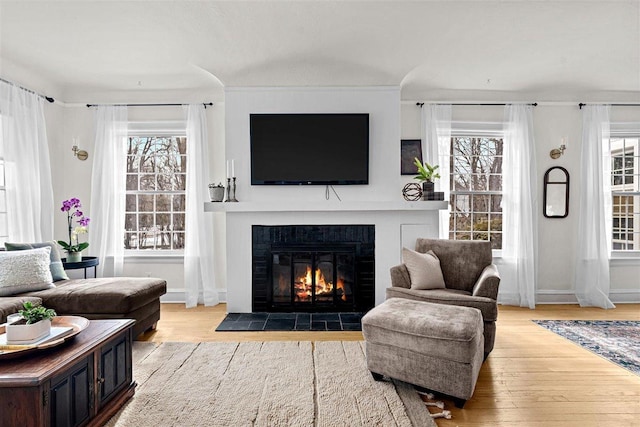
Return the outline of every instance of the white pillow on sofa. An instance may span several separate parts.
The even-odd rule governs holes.
[[[402,251],[403,262],[406,266],[411,280],[411,289],[425,290],[432,289],[444,289],[445,285],[439,259],[431,249],[426,253],[421,253],[405,248]]]
[[[27,292],[43,290],[56,287],[52,282],[52,277],[50,269],[50,246],[36,249],[19,251],[4,251],[0,252],[0,296],[9,296]]]

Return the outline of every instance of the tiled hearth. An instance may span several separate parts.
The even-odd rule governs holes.
[[[364,313],[229,313],[215,331],[361,331],[361,326],[360,320]]]

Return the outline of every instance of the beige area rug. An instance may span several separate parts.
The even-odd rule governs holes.
[[[366,367],[363,342],[321,342],[167,343],[158,344],[135,342],[134,347],[134,378],[138,384],[135,396],[107,423],[109,427],[212,426],[436,426],[424,404],[411,386],[400,382],[374,381]]]

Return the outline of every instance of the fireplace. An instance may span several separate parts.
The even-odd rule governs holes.
[[[257,312],[349,312],[366,311],[374,306],[374,270],[375,228],[371,225],[306,225],[264,226],[254,225],[252,248],[253,257],[252,292],[252,311]]]

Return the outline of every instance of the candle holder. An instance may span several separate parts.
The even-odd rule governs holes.
[[[231,192],[231,183],[230,185],[231,179],[229,178],[227,178],[227,184],[225,190],[225,195],[224,202],[230,202],[231,200],[230,194]],[[234,192],[235,194],[235,191]]]
[[[239,202],[236,198],[236,177],[232,177],[232,181],[229,186],[229,180],[231,179],[227,179],[228,183],[228,193],[227,200],[224,201],[231,202]]]

